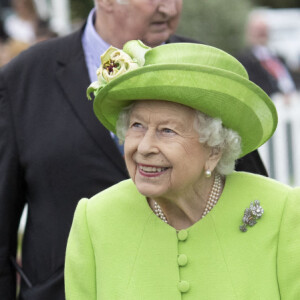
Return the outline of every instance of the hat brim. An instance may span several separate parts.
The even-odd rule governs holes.
[[[268,140],[275,131],[277,124],[277,114],[275,106],[268,96],[256,85],[247,79],[232,72],[216,68],[190,64],[160,64],[158,65],[150,65],[127,73],[112,81],[99,92],[94,101],[94,112],[102,124],[110,131],[116,133],[116,124],[120,111],[134,101],[139,100],[164,100],[179,103],[193,108],[213,117],[221,119],[224,126],[238,132],[242,139],[242,156],[256,149]]]

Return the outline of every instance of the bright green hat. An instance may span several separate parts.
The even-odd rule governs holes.
[[[242,139],[242,156],[256,149],[268,140],[275,131],[277,124],[277,114],[274,104],[264,91],[248,79],[247,73],[243,66],[233,57],[222,50],[206,45],[186,43],[167,44],[151,49],[139,41],[129,41],[122,50],[111,47],[105,54],[101,56],[102,64],[98,70],[98,81],[91,84],[88,90],[88,97],[91,92],[95,93],[94,106],[94,112],[102,124],[109,130],[115,133],[118,116],[121,110],[135,100],[164,100],[179,103],[193,108],[213,117],[221,119],[224,126],[238,132]]]

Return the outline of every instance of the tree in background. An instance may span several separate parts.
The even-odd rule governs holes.
[[[234,54],[238,53],[244,45],[244,29],[248,14],[252,7],[250,1],[232,0],[188,0],[183,2],[183,9],[181,21],[177,33],[186,36],[199,40],[206,44],[212,45]]]
[[[70,0],[71,8],[71,18],[73,21],[84,20],[86,19],[90,11],[93,7],[94,5],[94,1],[92,0]]]

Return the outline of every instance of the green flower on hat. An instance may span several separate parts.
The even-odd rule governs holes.
[[[152,48],[145,45],[139,40],[128,41],[124,46],[122,50],[111,46],[101,57],[101,64],[97,71],[97,76],[98,80],[94,82],[88,87],[87,92],[87,96],[90,101],[91,99],[90,95],[92,92],[96,96],[99,92],[106,84],[122,75],[123,74],[136,69],[143,66],[145,62],[145,53]]]

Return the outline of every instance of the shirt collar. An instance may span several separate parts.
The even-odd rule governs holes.
[[[100,65],[101,61],[100,56],[108,49],[110,45],[102,39],[96,30],[94,26],[95,14],[95,8],[93,8],[89,14],[85,28],[82,37],[82,44],[89,75],[91,82],[97,80],[96,72]]]

